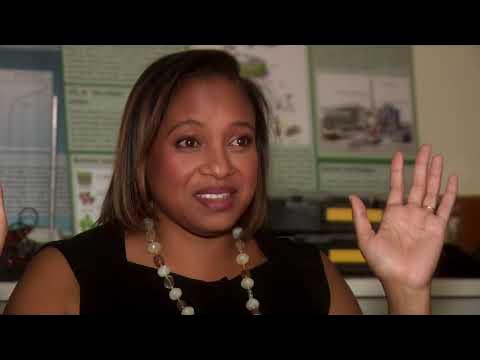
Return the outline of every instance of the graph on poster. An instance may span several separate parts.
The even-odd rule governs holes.
[[[2,150],[37,151],[48,151],[50,147],[51,137],[51,127],[50,123],[51,115],[51,100],[53,93],[53,81],[52,74],[48,72],[15,70],[0,70],[0,147]]]

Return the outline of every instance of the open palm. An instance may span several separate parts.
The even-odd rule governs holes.
[[[413,178],[413,184],[406,204],[403,195],[403,157],[401,153],[397,153],[392,160],[390,182],[391,188],[383,218],[378,231],[374,232],[368,220],[365,207],[361,200],[356,196],[351,196],[352,205],[356,230],[360,249],[371,268],[380,280],[387,283],[419,289],[429,286],[439,259],[445,235],[448,220],[455,201],[458,190],[458,178],[454,176],[449,177],[445,193],[439,206],[436,210],[442,175],[443,165],[443,158],[437,154],[430,162],[431,150],[430,145],[423,145],[417,155]]]

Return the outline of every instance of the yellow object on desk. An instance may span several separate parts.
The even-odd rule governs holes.
[[[350,208],[332,208],[326,208],[326,221],[331,222],[352,222],[353,218],[352,209]],[[381,222],[383,215],[383,209],[367,209],[367,216],[369,220],[373,223],[377,223]]]
[[[329,253],[329,259],[334,263],[366,263],[366,261],[359,249],[330,249],[328,255]]]

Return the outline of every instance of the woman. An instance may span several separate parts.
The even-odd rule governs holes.
[[[268,151],[267,122],[268,108],[261,92],[253,83],[240,77],[237,61],[226,53],[210,50],[195,50],[169,55],[152,64],[140,77],[129,96],[120,128],[113,175],[97,227],[72,239],[49,244],[34,257],[14,291],[5,312],[9,314],[74,314],[114,312],[156,312],[164,314],[198,314],[221,313],[260,314],[299,312],[326,314],[360,314],[359,305],[345,281],[326,256],[310,246],[272,238],[262,228],[266,210],[266,182]],[[407,202],[403,202],[403,156],[399,152],[393,157],[391,167],[391,188],[383,220],[377,234],[372,230],[363,204],[357,196],[350,196],[360,249],[385,289],[391,314],[421,314],[430,312],[430,289],[432,277],[441,251],[446,226],[457,192],[457,177],[449,177],[445,194],[436,210],[442,174],[442,156],[435,156],[430,162],[431,146],[422,146],[417,156],[412,187]],[[2,208],[1,236],[6,232],[5,214]]]

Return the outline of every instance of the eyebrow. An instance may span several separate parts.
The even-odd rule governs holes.
[[[183,126],[192,125],[199,127],[203,127],[203,124],[198,121],[192,119],[188,119],[184,121],[182,121],[180,122],[175,125],[169,130],[168,135],[169,135],[176,129]]]
[[[182,121],[180,122],[175,125],[169,130],[168,135],[169,135],[175,130],[180,127],[184,126],[191,125],[199,127],[204,127],[203,123],[200,122],[196,120],[190,119],[186,119],[188,120]],[[250,122],[246,121],[237,121],[231,124],[231,125],[235,127],[246,127],[252,130],[253,131],[255,131],[255,128]]]

